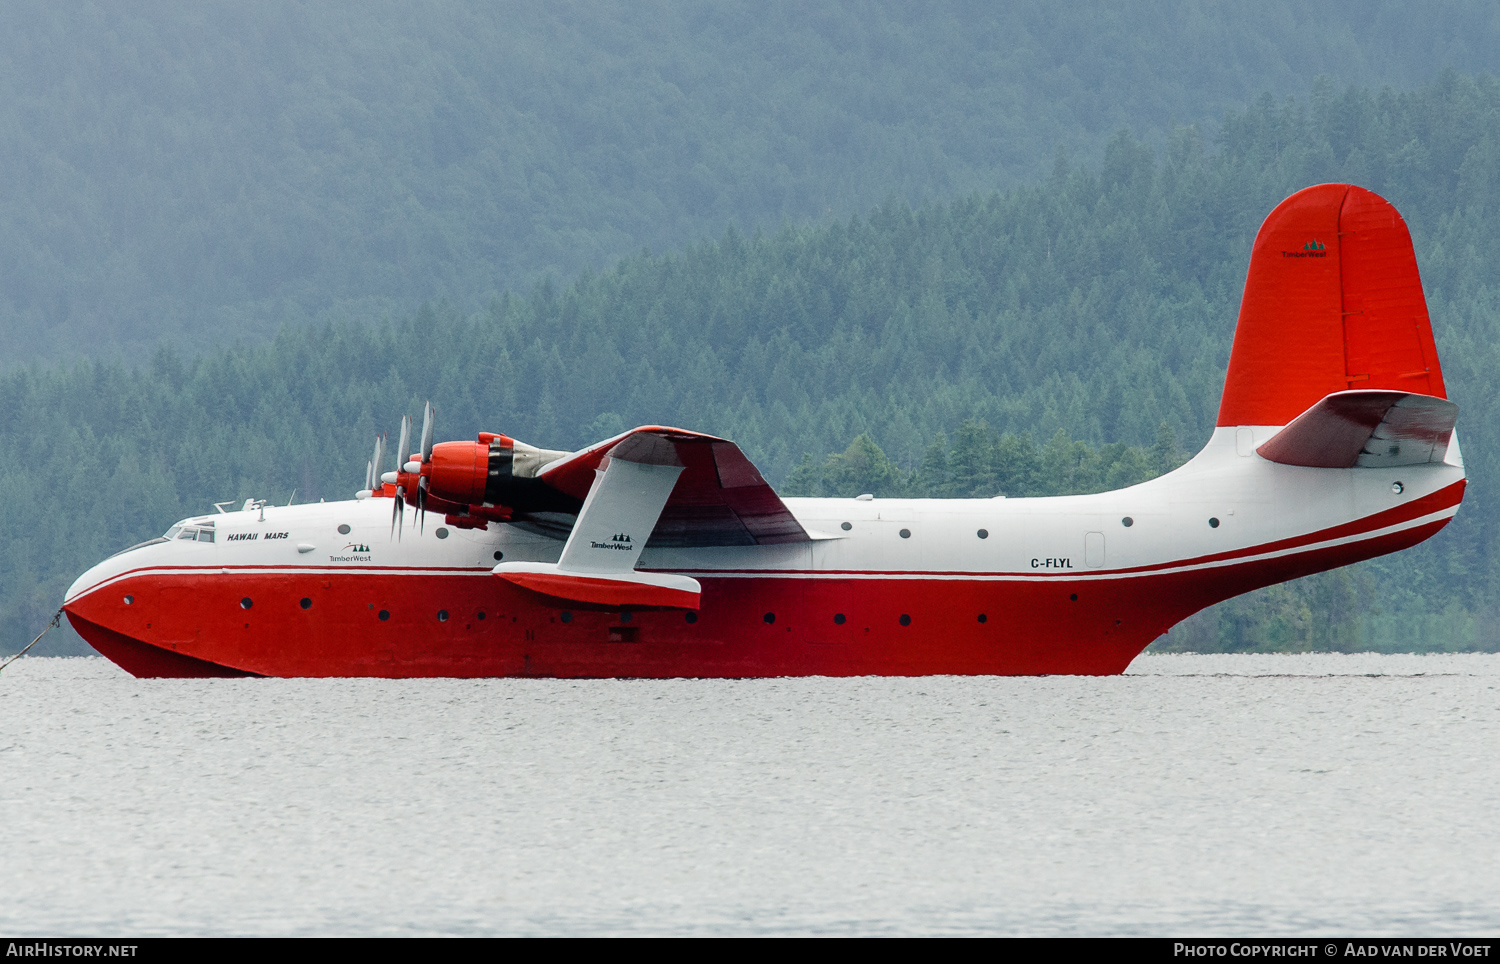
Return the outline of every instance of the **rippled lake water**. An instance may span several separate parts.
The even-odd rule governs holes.
[[[774,933],[1215,935],[1313,933],[1500,934],[1499,655],[1214,656],[1146,655],[1123,677],[614,681],[133,680],[99,658],[22,659],[0,676],[0,931],[31,934],[769,934]]]

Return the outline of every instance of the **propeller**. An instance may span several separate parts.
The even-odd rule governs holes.
[[[404,528],[404,508],[412,476],[416,477],[413,503],[417,509],[419,526],[425,531],[425,514],[428,498],[430,469],[424,474],[424,468],[431,459],[433,448],[432,442],[435,418],[435,409],[429,401],[425,406],[419,453],[410,453],[413,418],[403,415],[397,447],[395,471],[382,472],[385,455],[385,435],[377,436],[376,448],[367,473],[371,488],[379,484],[395,484],[392,514],[392,534],[399,539]]]

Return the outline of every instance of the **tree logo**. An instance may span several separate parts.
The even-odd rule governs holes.
[[[1288,258],[1327,258],[1328,254],[1324,243],[1316,239],[1305,241],[1300,250],[1289,251],[1283,249],[1282,256]]]

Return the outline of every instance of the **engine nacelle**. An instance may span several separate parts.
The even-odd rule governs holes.
[[[427,477],[429,506],[460,517],[467,515],[494,521],[503,521],[515,513],[544,512],[576,513],[581,507],[581,501],[545,484],[536,476],[542,467],[569,454],[561,451],[539,449],[499,434],[481,433],[476,442],[459,441],[439,443],[432,447],[430,460],[422,466],[421,475]],[[409,498],[416,486],[408,485]]]

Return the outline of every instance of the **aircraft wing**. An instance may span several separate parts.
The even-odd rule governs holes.
[[[651,535],[652,546],[676,547],[753,545],[810,541],[809,535],[735,443],[714,436],[663,426],[642,426],[546,465],[538,477],[549,486],[579,499],[586,499],[595,484],[596,471],[607,465],[606,458],[645,464],[681,466],[681,471],[662,508]]]

